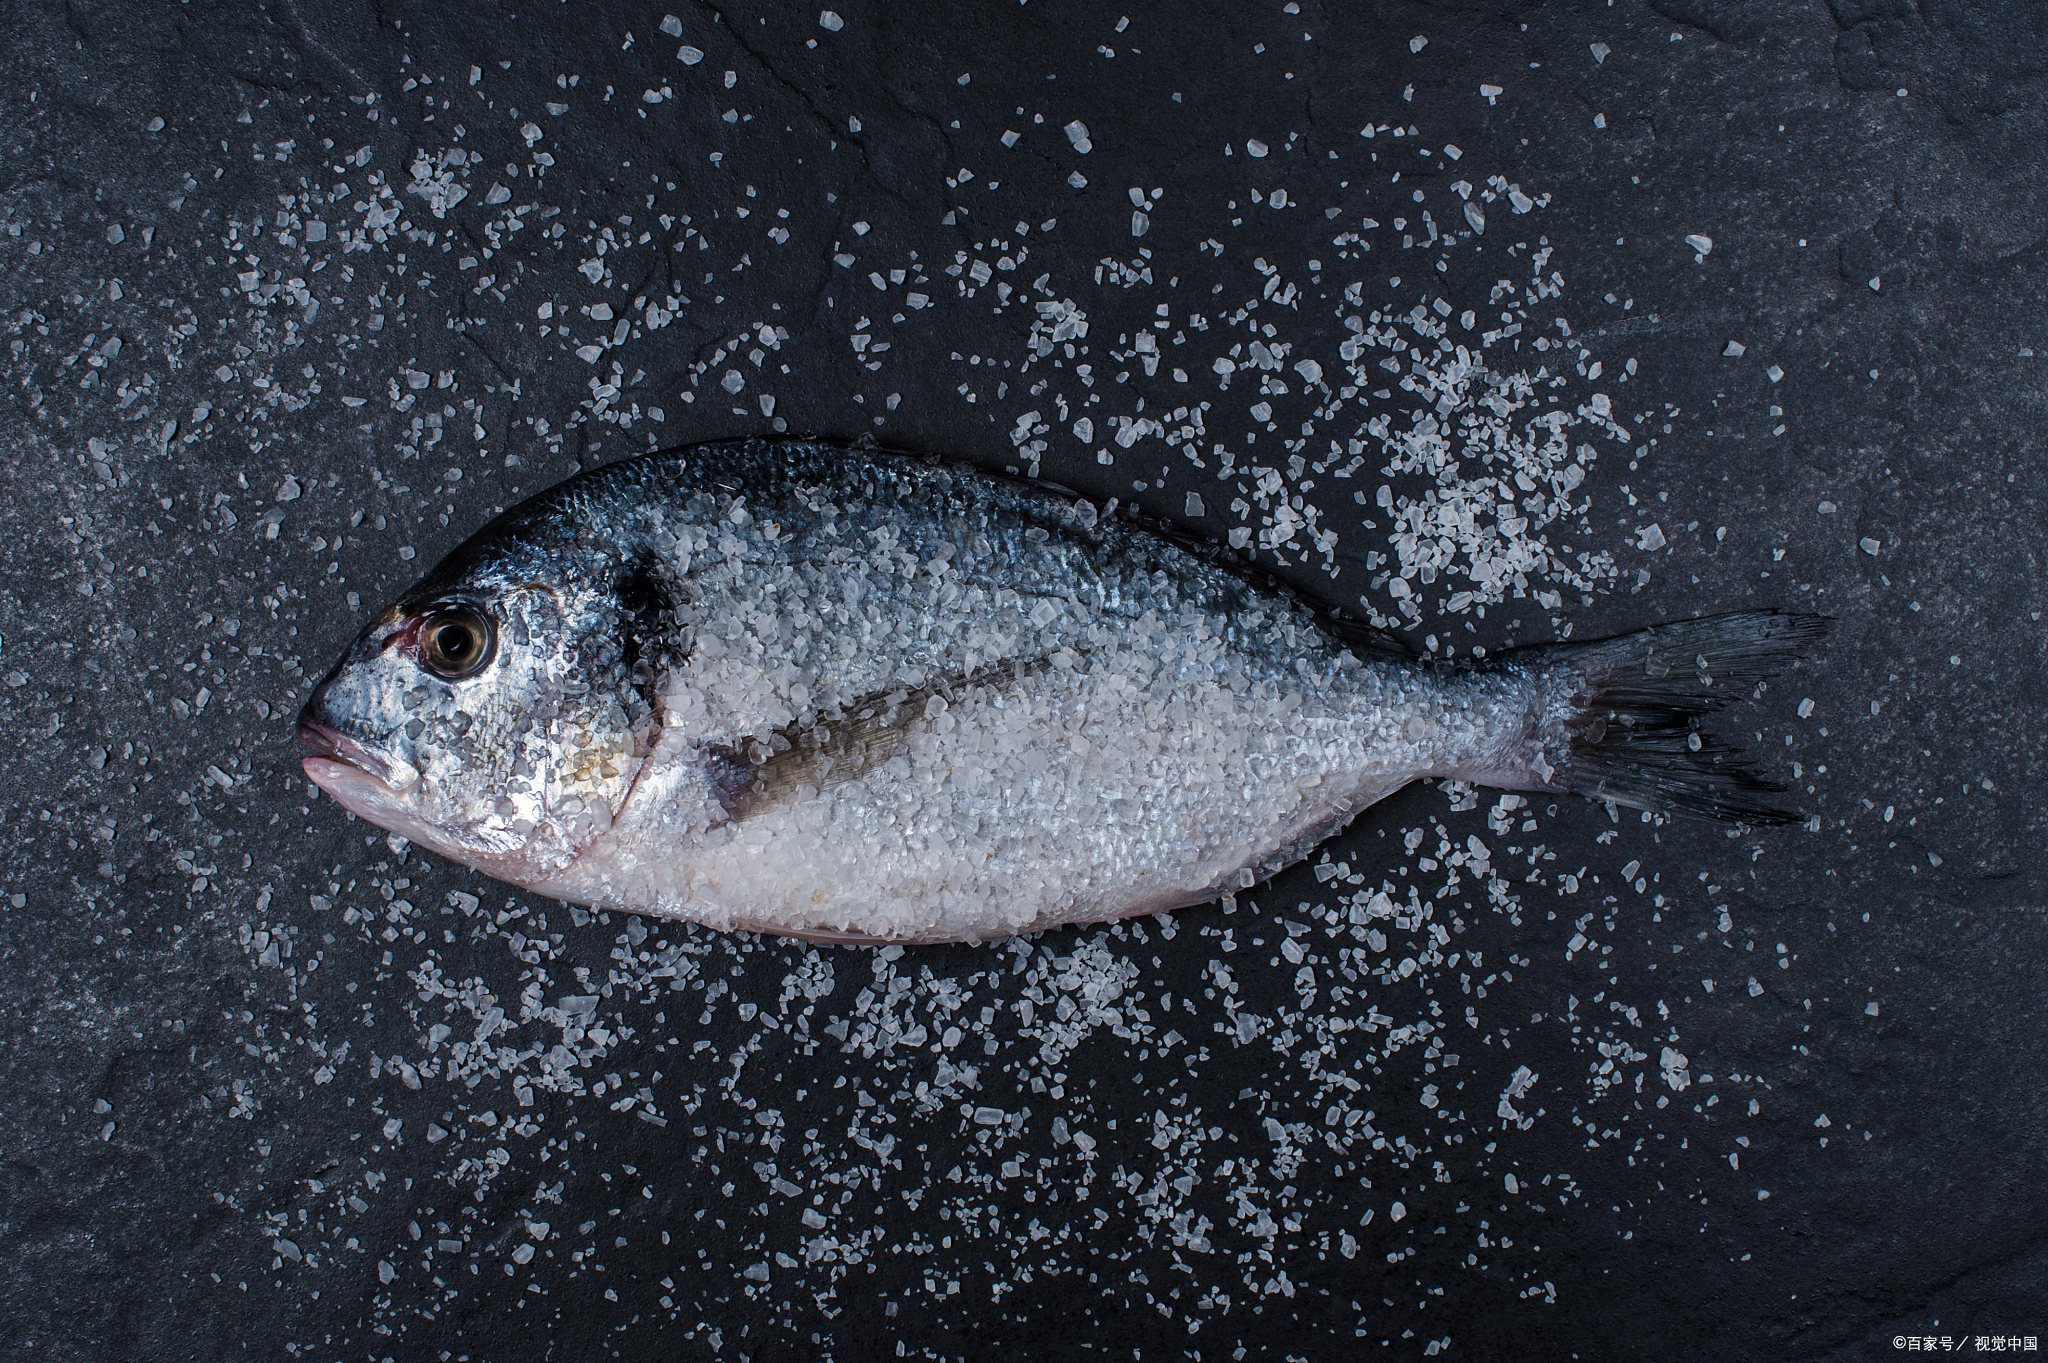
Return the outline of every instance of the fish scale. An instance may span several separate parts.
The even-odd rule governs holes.
[[[598,907],[828,941],[976,941],[1199,904],[1285,866],[1382,796],[1420,777],[1451,777],[1758,822],[1793,817],[1755,798],[1769,787],[1698,735],[1697,718],[1795,656],[1822,628],[1815,617],[1756,611],[1670,625],[1609,641],[1515,649],[1479,667],[1419,660],[1337,612],[1294,597],[1222,552],[1055,489],[943,462],[814,442],[753,440],[684,447],[585,472],[490,522],[376,619],[316,689],[300,718],[309,776],[350,810],[455,860],[537,892]]]

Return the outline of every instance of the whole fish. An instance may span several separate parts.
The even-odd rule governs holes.
[[[1375,801],[1417,778],[1438,777],[1765,824],[1797,817],[1759,800],[1776,787],[1735,765],[1696,728],[1699,717],[1788,662],[1824,628],[1820,617],[1761,611],[1698,619],[1601,642],[1516,648],[1476,666],[1422,660],[1358,621],[1293,597],[1223,553],[1051,487],[911,457],[795,440],[706,444],[647,455],[581,474],[497,517],[376,618],[312,694],[299,719],[307,775],[345,808],[434,852],[540,894],[598,907],[826,941],[977,941],[1200,904],[1291,864]]]

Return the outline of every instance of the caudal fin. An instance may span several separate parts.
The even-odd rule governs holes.
[[[1700,718],[1741,696],[1809,650],[1828,628],[1827,617],[1772,610],[1734,613],[1673,623],[1601,641],[1528,647],[1503,656],[1503,665],[1526,669],[1538,679],[1541,711],[1531,785],[1657,812],[1675,812],[1753,824],[1793,823],[1803,816],[1765,800],[1786,788],[1741,765],[1730,750],[1699,728]]]

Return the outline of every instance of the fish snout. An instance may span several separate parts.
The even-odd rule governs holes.
[[[309,758],[341,763],[373,778],[396,793],[404,793],[420,780],[420,772],[409,763],[382,753],[330,722],[325,705],[329,682],[323,681],[315,690],[299,714],[296,724],[296,737]],[[317,761],[309,761],[309,773],[318,765]]]

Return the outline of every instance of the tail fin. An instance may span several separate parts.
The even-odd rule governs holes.
[[[1532,646],[1504,655],[1503,665],[1524,668],[1538,681],[1540,698],[1532,785],[1647,810],[1758,824],[1794,823],[1802,816],[1760,798],[1786,789],[1735,762],[1733,752],[1699,730],[1697,721],[1789,665],[1826,632],[1827,617],[1773,610],[1734,613],[1679,622],[1597,642]]]

